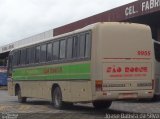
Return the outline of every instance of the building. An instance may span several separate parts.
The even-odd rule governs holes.
[[[93,23],[100,22],[112,22],[116,21],[123,22],[129,22],[146,24],[150,26],[152,30],[152,35],[155,40],[160,41],[160,0],[138,0],[129,4],[125,5],[119,7],[102,13],[83,19],[66,25],[56,28],[53,29],[37,35],[24,39],[21,40],[4,46],[0,47],[0,58],[4,65],[6,65],[6,61],[10,50],[14,48],[18,47],[31,42],[36,42],[43,39],[58,35],[72,31],[86,26]]]

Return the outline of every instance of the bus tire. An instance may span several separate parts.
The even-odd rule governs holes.
[[[52,97],[52,101],[53,105],[56,109],[62,109],[64,106],[64,102],[62,100],[62,93],[60,87],[56,87],[53,91]]]
[[[22,97],[21,91],[20,87],[17,92],[18,100],[19,103],[25,103],[27,99],[26,97]]]
[[[92,103],[95,109],[107,109],[111,106],[112,102],[113,101],[93,101]]]

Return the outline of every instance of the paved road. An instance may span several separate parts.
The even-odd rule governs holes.
[[[92,106],[91,104],[81,105],[83,104],[77,104],[71,108],[70,108],[63,110],[57,110],[53,108],[49,102],[43,100],[35,99],[29,99],[26,104],[21,104],[17,102],[17,97],[7,95],[7,91],[0,91],[0,112],[4,114],[0,116],[0,118],[6,115],[6,113],[17,114],[15,113],[20,113],[19,115],[24,119],[49,119],[62,119],[60,118],[67,119],[85,119],[83,118],[92,119],[99,119],[103,118],[107,115],[117,114],[118,115],[124,113],[122,114],[141,113],[160,113],[160,102],[156,102],[144,101],[146,102],[138,101],[117,101],[113,102],[113,103],[109,110],[95,110]],[[15,115],[8,115],[11,116],[17,116]],[[3,119],[5,119],[5,118],[1,118]]]

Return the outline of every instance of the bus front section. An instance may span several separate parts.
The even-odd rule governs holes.
[[[153,48],[151,38],[151,31],[149,27],[145,25],[136,24],[122,23],[102,23],[97,29],[98,33],[97,36],[98,40],[96,41],[97,47],[97,62],[95,65],[97,72],[97,77],[100,78],[94,80],[95,84],[95,92],[94,101],[102,101],[106,100],[110,101],[114,100],[135,99],[141,99],[152,98],[154,93],[153,64],[152,56],[153,54]]]

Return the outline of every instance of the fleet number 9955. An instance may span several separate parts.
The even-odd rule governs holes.
[[[137,51],[137,55],[142,56],[150,56],[151,55],[151,51],[145,51],[141,50],[143,51]]]

